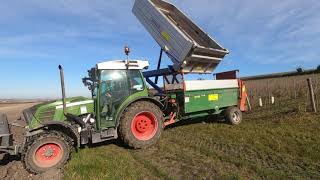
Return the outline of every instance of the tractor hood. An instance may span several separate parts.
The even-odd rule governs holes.
[[[65,119],[63,112],[63,107],[61,99],[56,101],[52,101],[41,103],[30,108],[24,110],[23,113],[23,117],[30,128],[30,126],[35,127],[43,122],[52,121],[64,121]],[[75,97],[73,98],[67,98],[66,100],[66,104],[68,113],[75,114],[73,115],[79,116],[84,114],[93,113],[93,100],[88,98],[82,97]]]

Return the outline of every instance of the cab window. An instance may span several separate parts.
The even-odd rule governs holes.
[[[144,85],[143,80],[141,74],[139,70],[129,70],[128,73],[129,78],[130,82],[130,87],[131,91],[135,92],[142,91],[144,89]]]

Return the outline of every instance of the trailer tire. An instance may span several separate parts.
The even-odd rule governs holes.
[[[73,149],[72,142],[71,138],[63,133],[56,131],[51,131],[39,134],[32,137],[26,142],[25,149],[22,155],[22,159],[25,169],[34,174],[44,173],[45,172],[52,169],[58,169],[62,168],[71,157],[71,153]]]
[[[225,115],[225,119],[229,124],[234,125],[239,125],[241,123],[242,119],[242,114],[241,110],[237,107],[229,107],[225,110],[224,117]]]
[[[119,132],[120,137],[126,145],[132,148],[137,149],[144,149],[153,145],[157,143],[161,136],[163,129],[163,114],[161,110],[158,106],[151,102],[145,101],[138,101],[126,108],[120,119]]]

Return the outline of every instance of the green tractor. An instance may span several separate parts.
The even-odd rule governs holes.
[[[33,173],[41,173],[54,168],[61,168],[68,160],[73,149],[86,145],[99,143],[115,139],[120,139],[129,147],[135,149],[146,148],[157,143],[165,126],[184,120],[213,115],[222,115],[230,124],[237,125],[242,121],[242,111],[246,111],[246,102],[247,98],[245,86],[237,76],[237,71],[228,72],[216,74],[216,80],[187,80],[187,74],[198,73],[210,74],[222,60],[230,52],[222,47],[192,21],[186,15],[173,5],[161,0],[136,0],[134,5],[133,12],[148,31],[161,47],[157,69],[152,71],[142,71],[149,67],[149,62],[137,60],[121,60],[99,63],[93,68],[88,71],[88,77],[83,79],[84,85],[88,87],[92,94],[91,98],[78,97],[72,98],[66,98],[65,93],[63,69],[59,65],[61,81],[62,100],[42,103],[23,111],[23,118],[27,124],[25,131],[24,140],[21,144],[14,142],[6,115],[0,113],[0,153],[6,153],[12,155],[20,155],[26,169]],[[172,61],[173,65],[160,70],[161,60],[164,51]],[[158,78],[162,77],[163,86],[159,87]],[[129,48],[124,51],[129,55]]]
[[[82,145],[98,143],[120,137],[127,145],[135,149],[148,147],[156,143],[160,137],[164,126],[163,104],[158,100],[148,95],[148,87],[145,82],[140,70],[147,68],[149,65],[147,61],[113,61],[109,62],[101,63],[89,71],[89,77],[83,79],[84,84],[89,87],[92,93],[92,99],[82,97],[70,98],[65,98],[63,70],[60,65],[62,92],[63,97],[61,101],[47,102],[30,108],[23,111],[23,119],[27,122],[25,138],[23,144],[17,145],[13,145],[12,136],[9,131],[7,119],[5,115],[1,115],[0,120],[0,137],[1,142],[0,151],[16,155],[21,154],[26,169],[34,173],[40,173],[52,168],[59,168],[69,159],[72,149]]]
[[[60,65],[62,93],[62,100],[39,104],[23,111],[23,118],[27,123],[24,142],[20,144],[14,144],[6,116],[2,114],[0,118],[0,152],[15,155],[20,155],[27,170],[33,173],[41,173],[54,168],[60,168],[69,160],[72,150],[88,144],[94,144],[119,138],[128,146],[135,149],[146,148],[158,142],[164,127],[180,120],[222,113],[231,124],[239,124],[242,118],[240,109],[241,101],[245,96],[241,89],[237,80],[186,81],[180,78],[184,75],[178,72],[174,73],[168,69],[160,72],[165,78],[164,94],[151,93],[146,81],[158,71],[140,72],[149,66],[148,61],[129,61],[123,60],[100,63],[89,71],[89,77],[83,79],[84,84],[91,90],[92,98],[77,97],[73,98],[65,98],[63,69]],[[176,80],[174,84],[166,82],[170,77]]]

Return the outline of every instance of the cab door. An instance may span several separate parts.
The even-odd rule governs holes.
[[[103,129],[116,126],[115,125],[115,117],[116,113],[120,106],[130,94],[129,82],[128,81],[127,74],[127,70],[102,70],[100,74],[100,101],[99,105],[100,115],[100,128]]]

